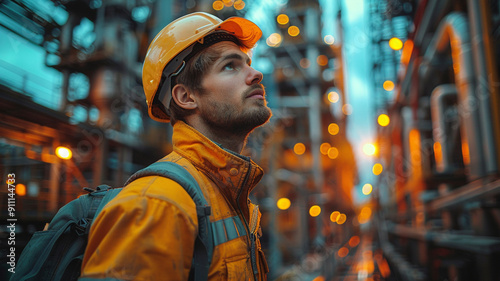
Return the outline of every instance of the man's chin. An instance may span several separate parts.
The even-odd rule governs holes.
[[[262,108],[260,113],[258,117],[256,117],[255,121],[256,126],[254,127],[258,127],[263,125],[269,122],[269,121],[272,116],[272,111],[266,105],[265,108]]]
[[[232,124],[233,130],[242,132],[243,133],[249,133],[258,127],[263,125],[268,122],[272,114],[270,109],[266,106],[264,107],[260,107],[256,110],[249,114],[245,114],[247,115],[241,119],[240,118],[240,122],[235,122]]]

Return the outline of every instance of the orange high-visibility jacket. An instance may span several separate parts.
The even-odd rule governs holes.
[[[124,188],[100,213],[91,227],[88,244],[83,261],[81,278],[87,280],[113,278],[120,280],[188,280],[198,226],[196,207],[194,202],[184,188],[172,180],[157,176],[150,176],[135,180]],[[218,222],[221,227],[214,230],[215,245],[208,280],[255,280],[252,265],[251,244],[256,243],[255,261],[257,266],[257,280],[265,280],[268,269],[259,239],[260,223],[260,213],[257,206],[251,203],[248,197],[249,193],[262,178],[263,170],[251,160],[225,150],[185,123],[179,121],[174,125],[173,138],[173,152],[162,159],[178,163],[189,171],[199,184],[212,210],[210,217],[211,222]]]

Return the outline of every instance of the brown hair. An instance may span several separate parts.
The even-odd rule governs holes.
[[[211,48],[206,48],[198,53],[188,61],[187,61],[184,69],[176,78],[171,85],[182,84],[192,91],[200,92],[202,79],[204,75],[219,57],[219,53]],[[178,119],[184,121],[184,118],[192,114],[194,110],[185,109],[179,106],[172,97],[169,108],[170,112],[170,121],[173,126]]]
[[[177,84],[183,84],[190,90],[199,93],[203,93],[201,86],[202,79],[209,69],[215,62],[216,60],[220,58],[220,53],[218,49],[209,47],[218,42],[214,41],[204,46],[200,44],[194,48],[199,47],[203,48],[192,56],[193,57],[187,59],[185,68],[181,71],[179,75],[172,80],[172,87]],[[193,110],[184,109],[177,104],[172,97],[170,101],[169,108],[170,121],[173,126],[178,120],[185,121],[185,117],[193,114]],[[237,44],[242,50],[246,51],[249,50],[240,43],[234,36],[229,40],[226,39],[222,41],[231,41]]]

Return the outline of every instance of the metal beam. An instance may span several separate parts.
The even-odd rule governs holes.
[[[388,232],[396,235],[402,237],[423,241],[431,242],[438,246],[465,251],[472,253],[483,254],[487,255],[500,252],[500,238],[457,234],[446,232],[429,231],[425,229],[420,229],[404,225],[396,224],[388,224]]]
[[[500,194],[500,178],[493,181],[490,179],[482,179],[470,183],[464,186],[454,190],[443,196],[429,202],[425,207],[430,211],[435,211],[447,208],[451,208],[459,206],[462,206],[466,203],[470,203],[471,201],[484,199],[491,198]]]

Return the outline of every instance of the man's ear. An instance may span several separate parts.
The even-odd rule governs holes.
[[[194,98],[191,91],[184,85],[182,84],[177,84],[173,87],[172,92],[172,97],[177,104],[178,105],[182,108],[190,110],[196,108],[197,106],[196,100]]]

